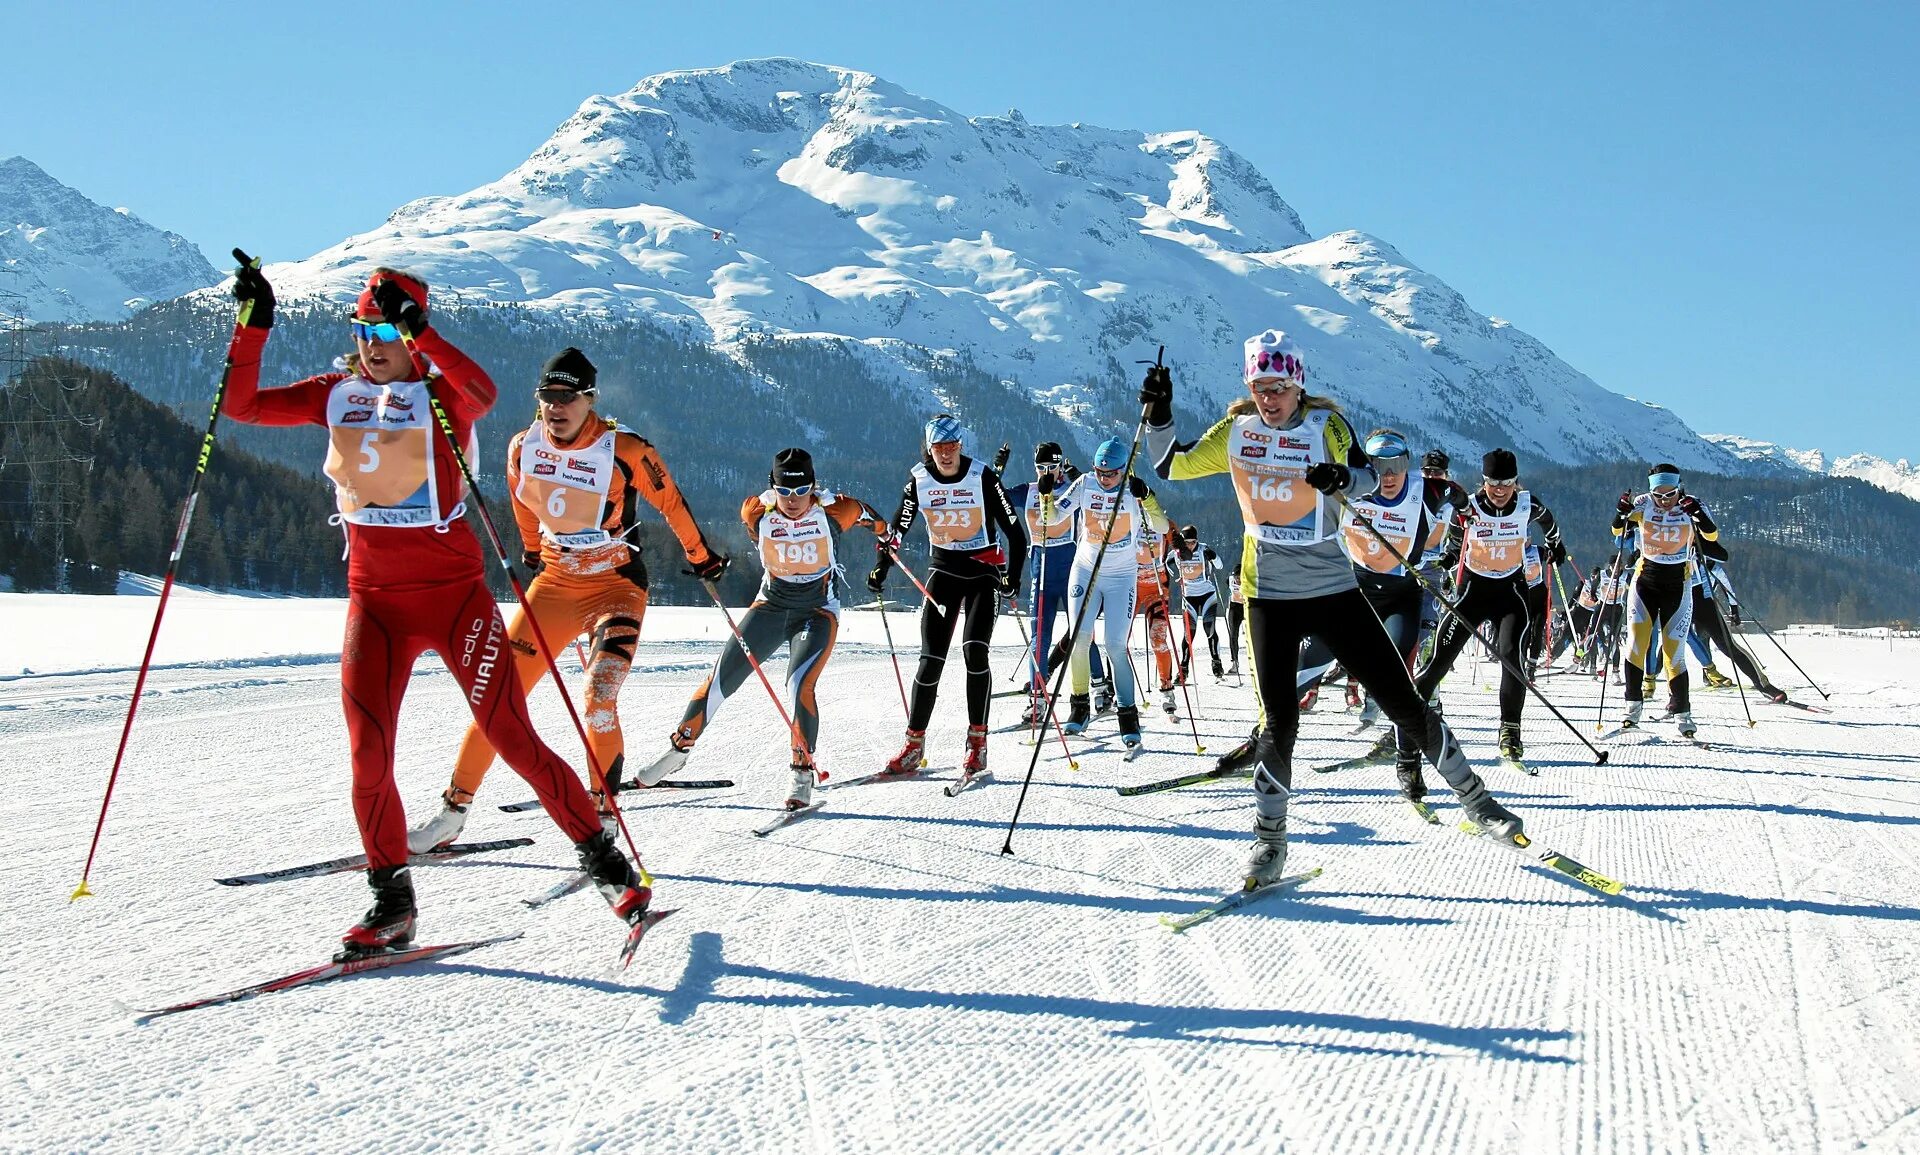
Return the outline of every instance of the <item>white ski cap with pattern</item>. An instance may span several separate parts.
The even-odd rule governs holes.
[[[1296,341],[1278,329],[1269,329],[1246,340],[1244,345],[1245,357],[1244,380],[1249,383],[1259,380],[1285,379],[1306,387],[1307,373],[1303,351]]]

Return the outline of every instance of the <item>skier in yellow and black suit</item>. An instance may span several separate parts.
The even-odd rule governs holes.
[[[1622,492],[1612,529],[1616,539],[1624,539],[1630,528],[1635,531],[1640,558],[1635,567],[1627,604],[1628,641],[1623,678],[1627,708],[1621,727],[1630,728],[1639,724],[1645,695],[1644,675],[1651,667],[1653,640],[1658,635],[1660,659],[1666,663],[1679,733],[1690,738],[1697,730],[1690,712],[1689,675],[1679,652],[1690,634],[1693,608],[1691,594],[1696,539],[1717,540],[1718,527],[1697,498],[1684,492],[1678,467],[1662,462],[1649,471],[1649,491],[1637,496]]]

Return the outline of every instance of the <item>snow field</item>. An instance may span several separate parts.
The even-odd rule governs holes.
[[[282,664],[269,651],[318,654],[337,644],[337,606],[182,597],[163,632],[200,647],[151,677],[87,901],[69,905],[133,680],[113,646],[132,620],[136,663],[152,599],[54,599],[0,598],[1,669],[56,670],[62,653],[112,669],[0,677],[0,823],[14,848],[0,966],[7,1066],[0,1088],[0,1146],[10,1150],[329,1150],[393,1142],[424,1150],[1187,1152],[1358,1151],[1890,1151],[1920,1148],[1913,828],[1920,819],[1920,641],[1798,636],[1782,638],[1834,697],[1831,717],[1757,704],[1750,730],[1732,693],[1696,693],[1706,752],[1677,741],[1663,722],[1618,740],[1605,767],[1530,701],[1528,779],[1492,768],[1494,693],[1463,664],[1443,690],[1448,714],[1493,787],[1537,837],[1629,885],[1611,900],[1450,829],[1458,810],[1428,771],[1446,826],[1423,825],[1395,797],[1388,768],[1313,775],[1306,767],[1365,749],[1331,700],[1303,719],[1289,869],[1325,865],[1320,880],[1176,936],[1156,925],[1235,881],[1251,822],[1245,780],[1127,799],[1111,787],[1203,769],[1252,724],[1251,690],[1202,679],[1199,758],[1184,725],[1146,709],[1149,754],[1123,765],[1110,718],[1077,747],[1079,774],[1046,746],[1010,858],[998,853],[1030,750],[1012,733],[992,738],[995,783],[947,800],[964,726],[956,653],[930,735],[931,780],[825,791],[823,812],[761,841],[746,834],[785,795],[785,734],[756,682],[731,699],[682,776],[736,778],[733,791],[635,798],[627,812],[669,918],[624,974],[611,967],[620,928],[590,892],[530,913],[517,902],[557,881],[573,853],[543,815],[498,812],[530,792],[497,766],[462,837],[534,836],[534,846],[416,870],[424,943],[524,930],[526,938],[453,959],[136,1025],[127,1009],[215,992],[313,964],[368,901],[355,874],[230,890],[211,879],[356,851],[332,658]],[[852,612],[823,684],[822,765],[843,778],[874,768],[898,745],[901,707],[874,616]],[[656,607],[622,703],[630,758],[655,753],[717,648],[718,614]],[[419,666],[401,725],[399,782],[416,818],[446,783],[463,718],[452,680],[429,658]],[[1541,685],[1591,735],[1598,682],[1559,674]],[[556,695],[535,692],[535,721],[563,755],[579,753]],[[1800,698],[1819,701],[1774,654],[1769,669]],[[997,688],[1017,658],[1005,645],[994,654]]]

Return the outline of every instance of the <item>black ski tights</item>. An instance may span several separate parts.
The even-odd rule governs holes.
[[[1466,572],[1464,589],[1455,602],[1459,612],[1446,611],[1438,628],[1432,654],[1415,682],[1422,699],[1430,699],[1458,656],[1482,623],[1489,623],[1497,655],[1506,659],[1502,669],[1499,697],[1499,713],[1502,724],[1520,723],[1526,694],[1525,683],[1516,671],[1522,668],[1522,647],[1530,622],[1524,593],[1525,579],[1521,573],[1502,578],[1490,578]]]
[[[945,608],[944,613],[930,605],[921,610],[922,651],[912,690],[908,729],[923,732],[930,721],[951,642],[963,612],[962,657],[966,672],[967,713],[970,725],[986,725],[993,682],[989,665],[989,647],[997,610],[997,588],[991,575],[961,577],[935,568],[927,580],[932,603]]]

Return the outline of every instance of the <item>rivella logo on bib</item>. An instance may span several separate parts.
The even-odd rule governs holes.
[[[370,421],[374,415],[371,409],[355,409],[344,412],[340,419],[340,424],[358,424]]]
[[[1268,451],[1265,446],[1245,446],[1241,448],[1240,456],[1247,459],[1262,459],[1266,457]]]
[[[549,462],[536,462],[533,467],[533,474],[544,476],[553,475],[556,471],[557,467],[553,464]]]

